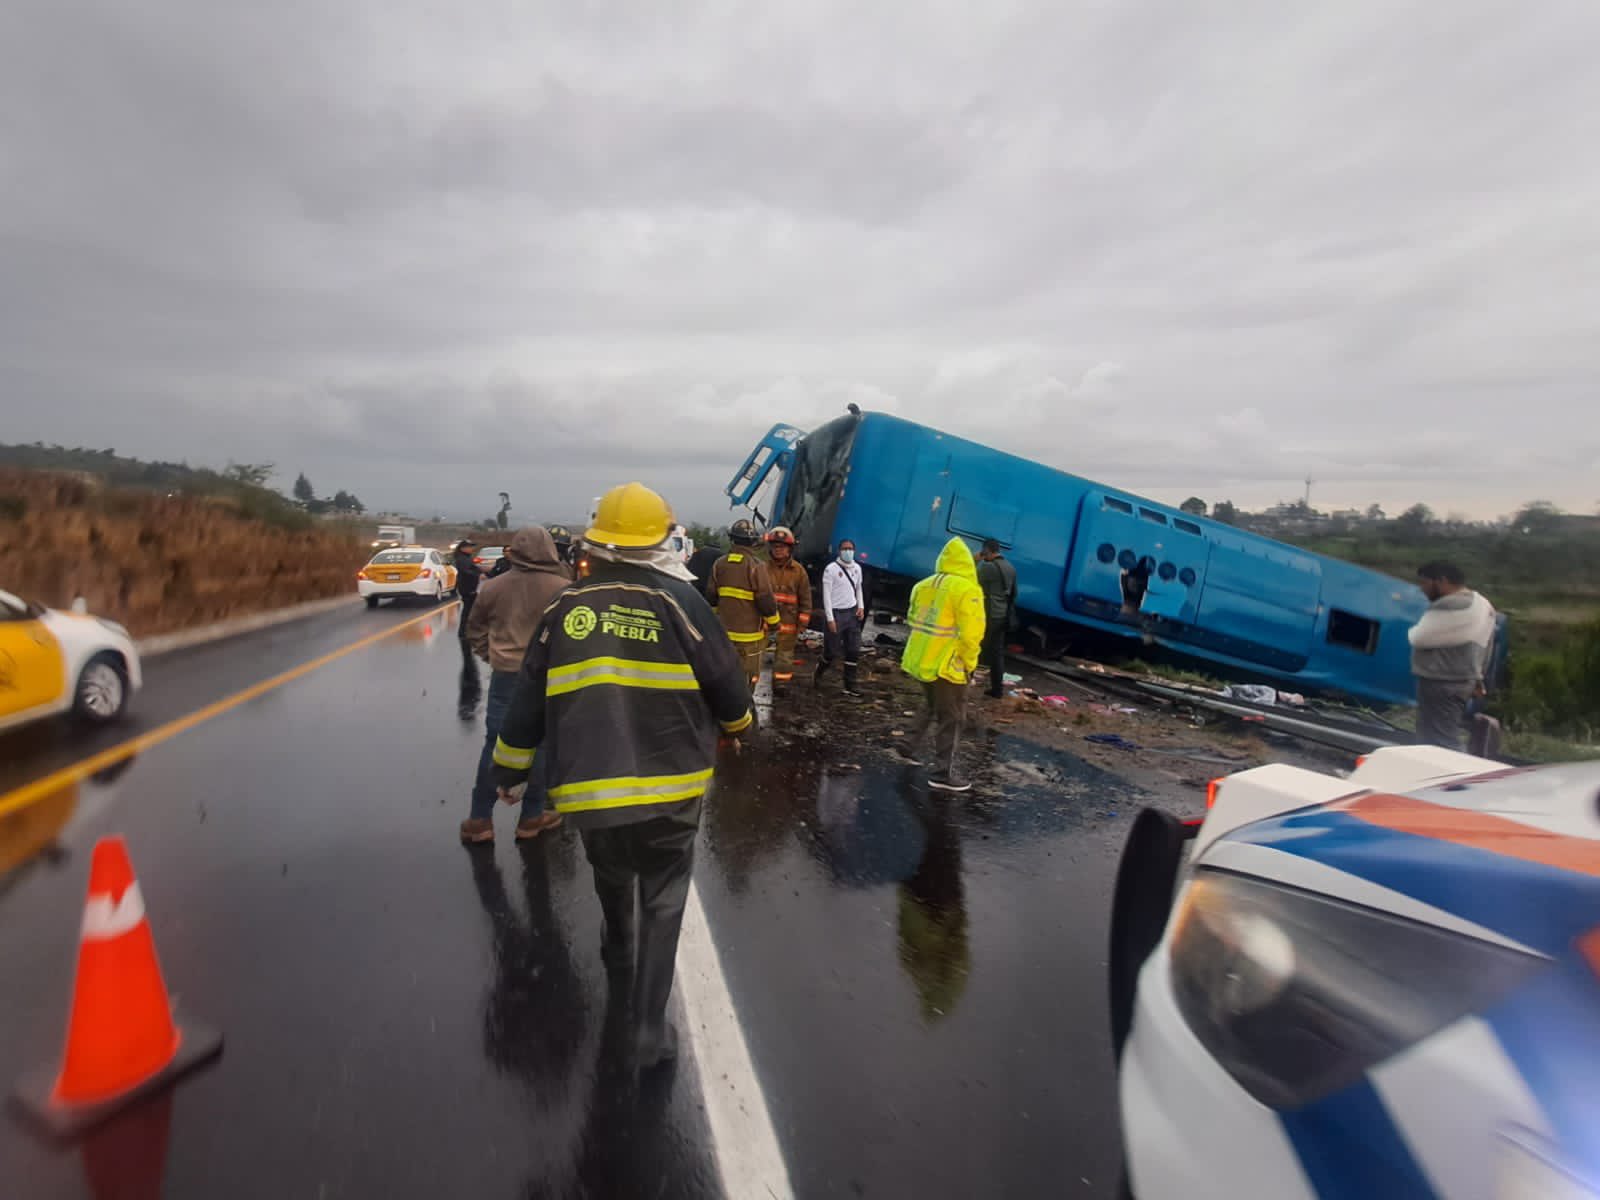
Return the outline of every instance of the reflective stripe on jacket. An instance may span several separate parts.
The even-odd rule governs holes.
[[[790,632],[809,625],[812,608],[812,592],[808,574],[805,568],[791,557],[783,563],[769,562],[767,566],[780,619],[780,632]]]
[[[778,610],[766,564],[747,551],[735,550],[719,559],[713,566],[706,588],[707,598],[716,608],[727,636],[731,641],[742,644],[764,641],[768,633],[779,625]]]
[[[902,670],[919,681],[930,682],[939,679],[964,684],[978,662],[986,626],[984,593],[978,583],[973,554],[960,538],[951,538],[939,556],[936,574],[920,581],[912,590],[907,622],[911,631],[901,659]]]
[[[496,785],[507,788],[525,780],[537,753],[543,760],[549,795],[556,808],[586,827],[626,824],[681,811],[708,789],[719,732],[740,733],[752,724],[748,683],[737,655],[700,594],[691,585],[638,566],[594,560],[588,580],[560,594],[544,613],[522,670],[494,752]]]

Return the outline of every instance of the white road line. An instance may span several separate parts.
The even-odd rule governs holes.
[[[704,914],[697,888],[690,882],[677,960],[677,988],[706,1106],[722,1189],[729,1200],[757,1197],[792,1200],[793,1192],[789,1174]]]

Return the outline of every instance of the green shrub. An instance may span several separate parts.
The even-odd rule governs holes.
[[[1499,707],[1500,714],[1511,730],[1590,739],[1600,727],[1600,617],[1568,631],[1556,652],[1512,654],[1509,685]]]

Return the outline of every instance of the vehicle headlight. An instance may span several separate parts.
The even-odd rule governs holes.
[[[96,618],[99,623],[104,627],[116,634],[124,638],[130,638],[131,636],[126,628],[119,623],[105,618]]]
[[[1276,1109],[1296,1108],[1350,1085],[1371,1067],[1503,995],[1546,963],[1544,958],[1267,880],[1202,868],[1196,872],[1176,915],[1171,950],[1171,972],[1177,1006],[1194,1033],[1230,1075],[1258,1101]]]

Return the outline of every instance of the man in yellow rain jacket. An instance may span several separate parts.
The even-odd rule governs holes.
[[[979,662],[986,625],[985,601],[971,550],[959,537],[951,538],[940,554],[935,574],[920,581],[912,590],[907,622],[911,632],[901,659],[902,670],[922,684],[927,707],[910,744],[901,756],[913,760],[931,726],[935,734],[935,758],[928,782],[931,788],[955,792],[968,791],[971,785],[957,778],[954,762],[968,679]]]

